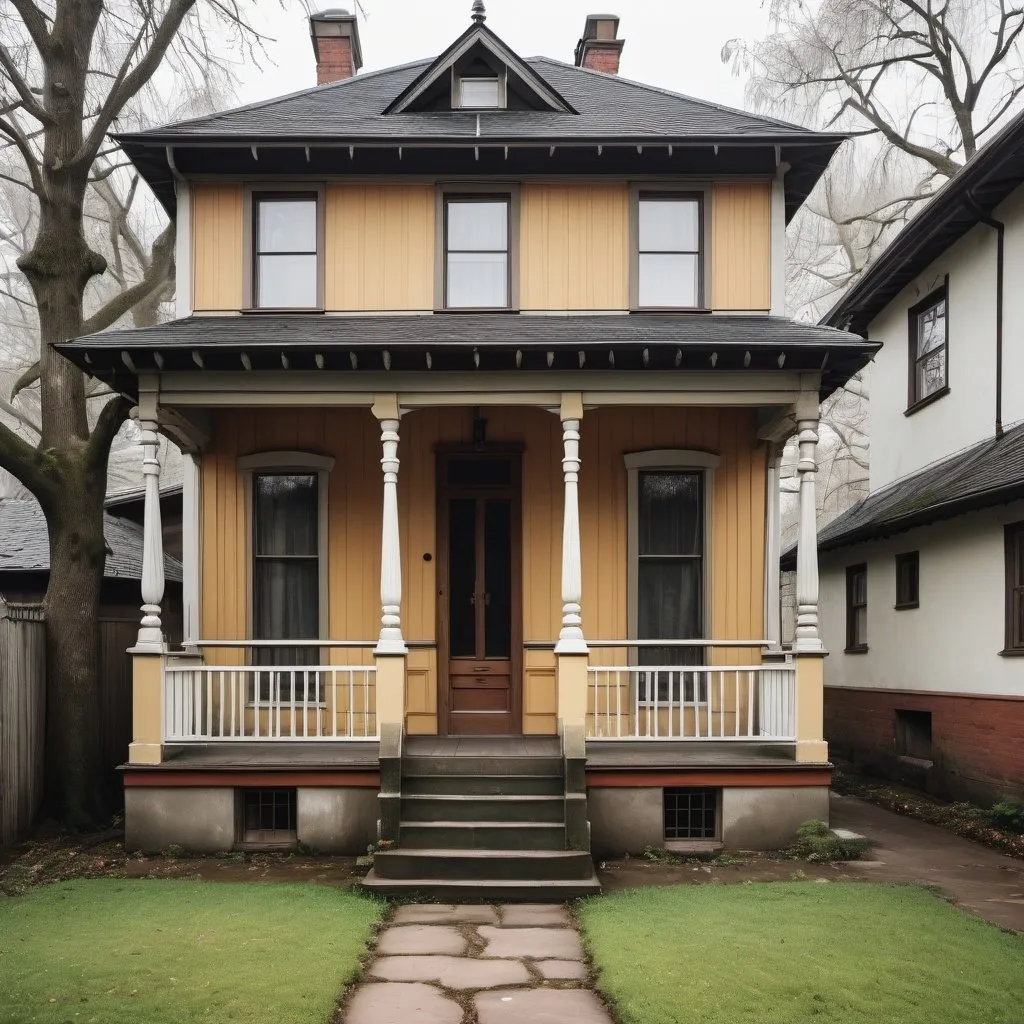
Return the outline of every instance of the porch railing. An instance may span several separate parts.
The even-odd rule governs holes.
[[[759,652],[762,641],[587,641],[592,653],[588,673],[587,735],[592,739],[794,742],[796,730],[795,695],[795,669],[791,657],[773,658],[757,665],[751,662],[749,651]],[[638,664],[640,649],[695,648],[690,658],[700,663],[680,664],[683,658],[668,658],[676,664]]]
[[[293,742],[377,739],[375,666],[363,664],[331,664],[322,651],[319,656],[323,664],[264,665],[260,664],[205,664],[202,658],[186,655],[168,657],[163,678],[163,742],[174,744],[222,742],[288,741]],[[212,641],[190,643],[188,648],[373,648],[373,642],[303,641]]]

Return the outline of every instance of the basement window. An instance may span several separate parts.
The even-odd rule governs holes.
[[[927,761],[932,761],[932,712],[916,710],[895,710],[896,751],[898,756]]]
[[[297,818],[297,790],[293,788],[273,789],[246,789],[241,791],[239,840],[240,844],[258,846],[293,846],[297,840],[296,822]]]
[[[711,788],[667,787],[663,791],[664,829],[665,840],[699,840],[716,839],[718,835],[718,790]]]

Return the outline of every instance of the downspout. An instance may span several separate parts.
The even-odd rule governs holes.
[[[1002,408],[1003,341],[1004,246],[1005,224],[984,212],[973,195],[967,193],[967,204],[979,221],[996,230],[997,245],[996,288],[996,359],[995,438],[1003,437]]]

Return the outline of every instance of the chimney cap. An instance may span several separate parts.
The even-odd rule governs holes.
[[[586,16],[584,31],[575,48],[574,61],[576,66],[617,74],[619,58],[625,41],[618,37],[619,16],[612,14],[591,14]]]
[[[586,18],[583,39],[588,40],[601,38],[608,39],[616,39],[620,18],[615,14],[588,14]],[[606,27],[600,23],[607,23]]]
[[[349,37],[351,42],[353,70],[358,71],[363,63],[356,15],[344,8],[330,8],[311,14],[309,18],[311,40],[316,58],[319,62],[320,58],[317,40],[321,38]]]

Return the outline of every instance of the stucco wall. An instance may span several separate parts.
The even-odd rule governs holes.
[[[978,225],[940,256],[908,286],[869,324],[869,338],[884,343],[870,372],[870,485],[873,490],[993,434],[995,417],[996,235],[992,227]],[[908,378],[908,309],[941,285],[949,274],[948,318],[949,347],[947,372],[950,394],[906,417]],[[1013,283],[1024,279],[1024,187],[1020,187],[996,209],[995,216],[1006,223],[1005,266],[1003,420],[1006,425],[1024,418],[1024,390],[1015,383],[1024,378],[1024,347],[1017,342],[1024,325],[1024,292]]]
[[[1018,696],[1024,693],[1024,659],[999,656],[1005,637],[1005,584],[1004,524],[1024,520],[1024,501],[927,526],[881,541],[861,544],[821,555],[820,615],[823,640],[830,654],[825,664],[825,684],[830,687],[867,687]],[[862,562],[868,565],[867,653],[845,655],[845,567]],[[895,611],[895,554],[916,550],[920,552],[920,607]]]

